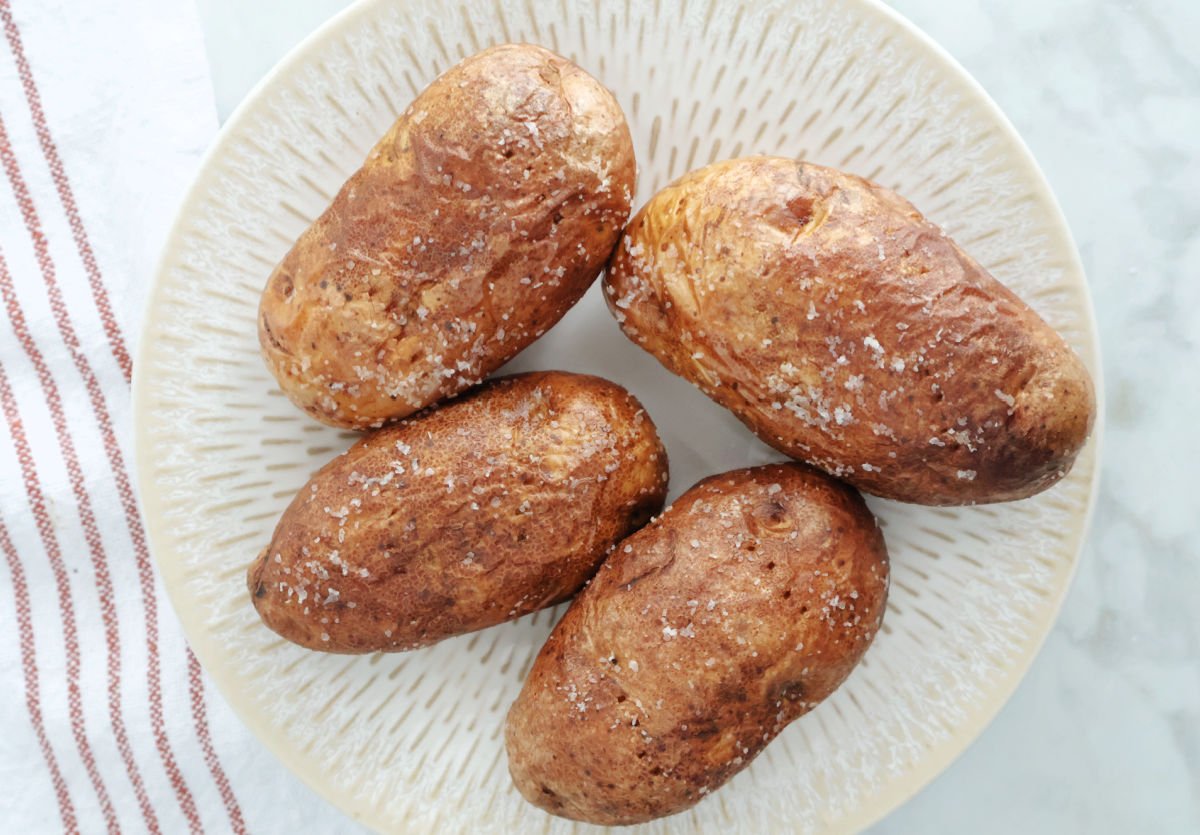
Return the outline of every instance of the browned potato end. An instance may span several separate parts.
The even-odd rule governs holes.
[[[527,801],[559,816],[614,826],[642,822],[688,809],[746,766],[784,727],[832,693],[850,673],[870,644],[883,617],[888,585],[888,557],[880,530],[856,490],[800,464],[779,464],[728,473],[699,482],[651,524],[621,543],[557,626],[537,658],[505,725],[511,778]]]

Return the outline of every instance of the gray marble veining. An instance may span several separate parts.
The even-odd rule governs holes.
[[[1026,680],[996,721],[950,770],[877,829],[882,833],[909,831],[1060,832],[1200,831],[1200,625],[1194,604],[1200,591],[1200,495],[1184,481],[1189,465],[1200,460],[1200,437],[1190,427],[1200,403],[1200,287],[1196,257],[1200,255],[1200,167],[1196,137],[1200,127],[1200,67],[1193,44],[1200,33],[1200,5],[1183,2],[1100,4],[1077,0],[960,3],[951,12],[934,3],[907,1],[894,4],[956,56],[1000,104],[1033,151],[1063,206],[1089,277],[1101,336],[1108,404],[1100,493],[1091,535],[1062,615]]]

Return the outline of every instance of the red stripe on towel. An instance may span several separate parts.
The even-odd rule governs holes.
[[[0,519],[0,549],[4,552],[10,571],[19,635],[19,641],[26,694],[26,705],[37,740],[51,777],[57,799],[64,832],[78,833],[79,829],[69,791],[46,733],[41,707],[35,639],[33,629],[29,591],[22,564],[5,524]]]
[[[54,379],[29,330],[6,265],[0,273],[0,286],[9,318],[21,346],[33,365],[51,413],[56,434],[64,459],[92,560],[108,652],[108,707],[115,740],[126,771],[131,781],[147,826],[153,832],[159,832],[157,817],[148,797],[130,745],[123,715],[120,694],[121,659],[119,626],[107,556],[100,536],[75,445],[69,430],[61,397]],[[56,288],[54,267],[38,217],[9,141],[3,119],[0,115],[0,158],[25,221],[46,285]],[[68,342],[67,346],[78,367],[83,356],[77,341]],[[65,315],[61,297],[55,299],[52,293],[52,305],[57,318],[60,307]]]
[[[229,813],[232,830],[237,835],[246,835],[246,827],[238,804],[229,781],[221,767],[211,740],[206,715],[203,681],[200,664],[189,648],[188,655],[188,667],[192,710],[205,760],[216,783],[223,801]]]
[[[27,497],[54,576],[62,619],[66,657],[68,711],[76,746],[94,789],[109,833],[120,833],[112,803],[98,770],[88,737],[82,707],[80,687],[80,653],[77,628],[68,575],[40,485],[37,470],[4,366],[0,362],[0,408],[4,413],[21,470]],[[7,268],[0,255],[0,275],[7,277]]]
[[[114,357],[121,369],[127,384],[131,379],[131,360],[101,277],[97,262],[77,206],[71,185],[48,127],[37,86],[25,54],[19,31],[12,16],[9,0],[0,0],[0,16],[30,110],[37,135],[89,280],[95,302]]]
[[[91,292],[112,352],[128,385],[132,378],[132,363],[120,327],[116,321],[106,288],[71,186],[46,118],[36,80],[25,55],[25,49],[8,0],[0,0],[0,18],[4,24],[5,36],[15,61],[40,145],[78,250],[88,276]],[[203,684],[199,688],[199,696],[192,696],[192,719],[209,768],[234,829],[240,833],[245,830],[240,807],[214,747],[206,715]],[[126,491],[137,520],[138,533],[134,538],[138,550],[139,574],[144,563],[148,572],[150,560],[144,533],[133,495],[126,483],[122,496],[124,502]],[[199,664],[189,648],[187,654],[188,671]],[[152,597],[152,572],[150,579]]]

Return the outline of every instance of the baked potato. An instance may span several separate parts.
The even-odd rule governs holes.
[[[637,823],[686,810],[742,769],[790,722],[805,713],[836,689],[862,657],[881,623],[889,584],[885,540],[857,491],[805,465],[788,463],[731,472],[699,482],[653,522],[620,544],[549,636],[507,717],[505,734],[510,774],[524,798],[555,815],[606,825]]]
[[[559,372],[540,372],[496,379],[438,408],[370,433],[315,474],[286,509],[269,544],[248,569],[248,586],[254,605],[265,624],[286,639],[311,649],[342,653],[407,650],[508,620],[571,597],[587,580],[614,545],[661,509],[668,481],[667,457],[649,417],[626,390],[600,378]]]
[[[362,429],[403,417],[479,382],[550,328],[582,296],[603,267],[628,216],[636,171],[631,139],[620,105],[601,84],[571,62],[535,45],[503,45],[468,58],[437,79],[413,101],[336,196],[331,206],[306,230],[270,276],[260,301],[258,324],[263,356],[285,395],[316,419],[334,426]]]
[[[766,443],[882,497],[930,505],[972,504],[1024,498],[1045,489],[1065,475],[1090,432],[1096,410],[1092,382],[1082,362],[1048,324],[899,195],[859,177],[791,159],[756,157],[719,162],[689,174],[656,194],[628,225],[605,279],[605,298],[627,336],[735,414]]]

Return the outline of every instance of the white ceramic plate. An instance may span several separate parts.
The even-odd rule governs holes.
[[[635,206],[676,176],[715,159],[759,152],[792,155],[858,172],[904,193],[1063,333],[1100,381],[1095,326],[1078,258],[1054,199],[1025,147],[993,103],[944,52],[887,8],[869,0],[689,3],[661,0],[603,4],[363,0],[310,37],[268,76],[228,123],[208,156],[174,227],[151,297],[135,387],[140,488],[155,556],[194,651],[242,718],[289,767],[348,814],[389,832],[567,832],[588,828],[550,817],[521,801],[507,778],[501,732],[503,717],[561,607],[411,654],[327,657],[290,646],[261,625],[247,598],[243,573],[297,487],[354,436],[318,426],[283,399],[258,355],[254,313],[266,275],[415,94],[457,60],[498,41],[536,41],[572,58],[614,90],[630,121],[641,171]],[[1033,501],[970,509],[932,509],[871,501],[884,522],[894,568],[884,628],[860,667],[836,695],[793,725],[732,783],[687,813],[644,826],[646,832],[746,832],[853,830],[874,821],[928,782],[979,733],[1013,691],[1054,620],[1081,546],[1094,493],[1097,456],[1093,441],[1064,482]],[[594,289],[559,325],[512,364],[517,368],[562,368],[600,374],[628,386],[650,410],[670,451],[674,496],[705,475],[776,458],[726,413],[623,338]]]

